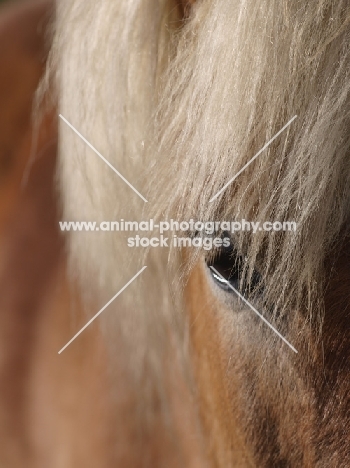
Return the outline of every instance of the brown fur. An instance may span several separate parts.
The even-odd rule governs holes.
[[[295,330],[299,331],[290,335],[299,352],[298,358],[286,347],[277,342],[271,347],[272,332],[266,329],[248,308],[237,312],[220,304],[211,293],[205,266],[198,266],[194,271],[188,286],[188,306],[191,313],[191,334],[193,342],[199,392],[202,398],[203,418],[211,454],[216,466],[303,466],[307,467],[346,466],[349,462],[349,413],[348,380],[349,370],[347,357],[350,345],[348,335],[350,298],[347,289],[349,270],[348,264],[349,246],[343,245],[341,253],[333,265],[334,270],[329,280],[329,291],[326,297],[325,322],[321,341],[315,341],[317,330],[302,326],[303,321],[302,314],[295,321]],[[243,452],[245,461],[227,462]]]

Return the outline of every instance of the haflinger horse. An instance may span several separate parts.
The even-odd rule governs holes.
[[[296,222],[296,232],[240,231],[229,233],[230,248],[127,248],[128,232],[73,231],[65,236],[68,256],[68,279],[74,292],[56,294],[45,302],[56,305],[50,321],[43,310],[36,320],[36,348],[29,368],[31,395],[15,414],[26,414],[26,426],[4,451],[11,462],[2,466],[67,467],[350,467],[350,288],[349,214],[350,210],[350,5],[348,0],[210,0],[84,0],[59,0],[49,28],[51,49],[35,100],[36,129],[46,121],[45,113],[58,114],[58,157],[55,181],[61,220],[96,222],[126,220],[228,221],[237,220]],[[59,355],[58,350],[108,301],[108,307]],[[145,265],[146,269],[114,299],[110,301]],[[28,458],[15,457],[19,446]],[[231,287],[238,289],[245,302]]]

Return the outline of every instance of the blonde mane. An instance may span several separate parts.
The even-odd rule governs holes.
[[[176,57],[169,65],[165,78],[156,127],[159,145],[152,196],[160,203],[160,210],[185,218],[214,219],[295,220],[298,225],[297,233],[258,233],[249,237],[242,231],[234,240],[248,257],[250,266],[259,265],[265,287],[266,302],[287,309],[307,299],[306,306],[316,305],[322,283],[321,272],[324,259],[349,215],[350,189],[349,127],[350,11],[346,1],[290,2],[250,1],[234,2],[198,2],[191,19],[181,32],[176,48]],[[298,119],[212,204],[208,201],[278,132],[296,114]]]
[[[140,219],[151,216],[206,220],[235,219],[294,221],[298,223],[297,233],[238,233],[234,241],[248,258],[247,275],[257,264],[264,282],[266,303],[286,310],[302,305],[320,311],[319,294],[323,286],[322,265],[348,219],[350,202],[349,114],[350,68],[350,14],[348,0],[278,1],[228,0],[198,1],[192,8],[188,19],[181,21],[176,2],[168,0],[75,1],[58,1],[55,39],[49,68],[56,73],[60,111],[150,202],[146,205],[62,122],[60,128],[60,178],[64,220],[87,220]],[[98,284],[97,288],[114,291],[136,272],[140,251],[126,248],[123,233],[73,233],[70,237],[71,259],[85,282]],[[167,269],[168,253],[152,251],[145,264],[154,265],[154,273],[139,284],[141,303],[149,300],[151,308],[167,309],[171,297],[163,279]],[[210,199],[295,114],[299,117],[221,196],[211,203]],[[122,298],[131,308],[134,292]]]

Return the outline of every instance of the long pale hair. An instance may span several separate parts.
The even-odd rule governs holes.
[[[349,114],[350,66],[350,14],[348,0],[315,0],[308,2],[280,0],[198,1],[191,9],[187,19],[181,18],[177,4],[174,0],[58,1],[53,47],[47,76],[54,76],[59,98],[59,110],[150,202],[146,205],[62,122],[60,126],[60,160],[59,175],[64,219],[96,221],[170,216],[177,219],[222,220],[236,219],[296,221],[297,233],[236,233],[234,243],[247,258],[246,273],[249,279],[254,267],[258,267],[264,284],[266,304],[282,311],[302,305],[311,313],[321,311],[320,292],[324,285],[322,266],[348,219],[350,202]],[[97,290],[113,291],[136,271],[140,251],[125,248],[125,233],[79,233],[71,233],[69,246],[72,262],[84,284],[95,284]],[[143,311],[138,318],[152,324],[161,310],[168,324],[174,322],[175,310],[169,287],[178,264],[178,255],[157,249],[144,261],[154,270],[137,286]],[[214,202],[209,200],[296,114],[296,119]],[[126,291],[122,298],[127,308],[135,308],[136,295]],[[167,273],[168,264],[176,265],[172,274]],[[150,324],[143,339],[149,340]]]

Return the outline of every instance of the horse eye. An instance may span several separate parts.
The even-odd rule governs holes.
[[[255,292],[261,292],[261,278],[259,273],[254,270],[248,285],[244,279],[245,260],[243,256],[239,255],[236,249],[231,245],[228,247],[221,247],[214,258],[206,261],[207,266],[211,276],[214,281],[220,288],[229,293],[234,293],[234,292],[230,285],[244,294]]]

